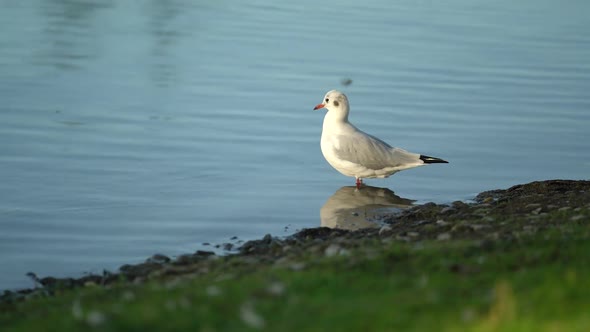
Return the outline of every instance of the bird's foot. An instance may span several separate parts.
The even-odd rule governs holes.
[[[356,188],[359,189],[360,189],[363,184],[362,179],[358,178],[356,180]]]

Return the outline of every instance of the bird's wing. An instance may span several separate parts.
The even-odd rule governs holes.
[[[336,138],[337,142],[334,146],[334,151],[338,158],[375,170],[380,170],[386,168],[406,168],[403,166],[422,164],[419,154],[414,154],[399,148],[395,148],[375,137],[367,134],[361,131],[358,131],[353,133],[345,135],[338,135]]]

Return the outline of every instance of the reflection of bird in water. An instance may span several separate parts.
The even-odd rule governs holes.
[[[392,191],[386,188],[382,188],[367,186],[362,186],[359,190],[354,186],[344,186],[335,192],[326,202],[320,210],[321,226],[326,227],[353,230],[380,226],[377,221],[382,214],[386,212],[391,212],[391,208],[404,209],[410,207],[413,201],[399,197]]]

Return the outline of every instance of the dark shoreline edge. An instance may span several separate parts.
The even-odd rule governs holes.
[[[518,237],[558,227],[565,222],[588,222],[589,216],[582,213],[590,210],[590,180],[546,180],[517,185],[504,190],[485,191],[475,196],[473,204],[457,201],[447,205],[431,203],[415,206],[396,214],[385,215],[383,221],[386,225],[380,228],[370,228],[353,231],[321,227],[305,229],[285,238],[272,237],[269,233],[261,239],[245,242],[234,255],[217,256],[214,252],[198,250],[194,253],[181,255],[174,259],[158,254],[149,258],[143,263],[132,265],[124,265],[115,273],[104,271],[103,275],[89,275],[79,278],[61,278],[47,277],[39,278],[33,274],[29,275],[38,287],[13,291],[5,290],[0,296],[0,302],[11,302],[39,296],[51,296],[60,290],[89,286],[107,287],[112,284],[123,282],[139,283],[147,281],[168,278],[188,278],[221,269],[228,270],[237,265],[252,265],[254,269],[257,264],[284,266],[296,270],[304,267],[305,261],[316,255],[332,255],[345,254],[349,248],[359,247],[367,241],[399,241],[408,242],[431,241],[470,241],[479,246],[493,246],[496,241],[518,241]],[[542,218],[555,211],[563,213],[567,220]]]

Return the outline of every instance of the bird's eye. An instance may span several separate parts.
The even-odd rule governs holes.
[[[327,103],[329,103],[329,98],[326,98],[325,101]]]

